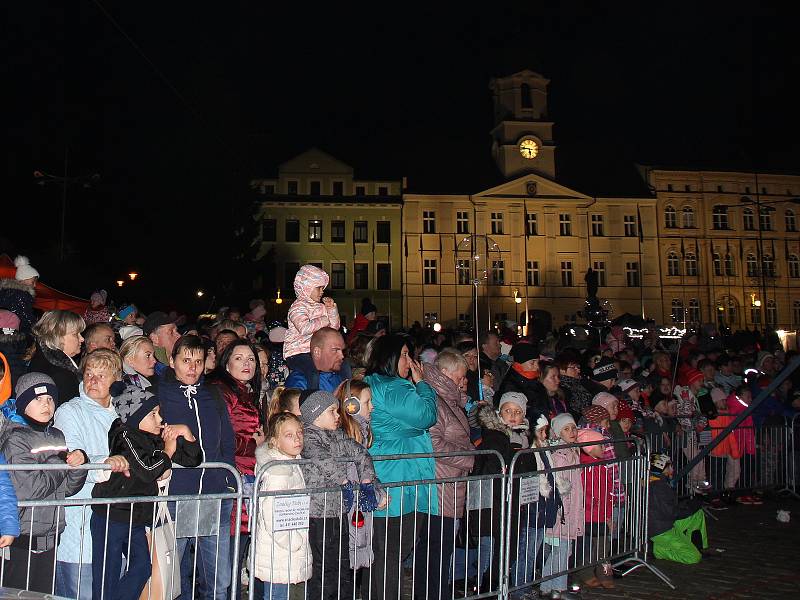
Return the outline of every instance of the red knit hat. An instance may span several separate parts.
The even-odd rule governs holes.
[[[591,405],[585,407],[582,412],[582,414],[586,421],[592,424],[598,424],[605,419],[610,419],[610,415],[607,409],[599,405]]]
[[[688,369],[685,376],[686,384],[688,386],[698,381],[703,382],[705,379],[703,373],[696,369]]]
[[[632,408],[625,400],[620,400],[618,406],[617,421],[620,421],[624,419],[628,419],[635,422],[635,417]]]

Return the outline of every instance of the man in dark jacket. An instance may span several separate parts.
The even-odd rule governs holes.
[[[479,360],[485,360],[489,362],[491,370],[493,374],[493,387],[495,391],[498,391],[501,382],[509,369],[508,365],[504,360],[500,359],[501,352],[500,339],[496,332],[489,331],[482,334],[479,339],[480,351]]]
[[[340,332],[330,327],[323,327],[313,334],[310,341],[310,355],[314,367],[309,368],[292,370],[286,380],[285,387],[304,389],[319,389],[333,393],[338,387],[340,383],[351,376],[351,370],[349,364],[344,358],[345,341]]]
[[[530,422],[535,423],[539,415],[549,415],[549,410],[546,394],[542,394],[543,388],[538,382],[539,371],[538,364],[540,354],[538,345],[526,342],[519,342],[512,348],[511,355],[514,362],[504,377],[495,396],[495,403],[499,401],[503,394],[507,392],[518,392],[524,394],[527,399],[527,412],[526,417]]]
[[[186,424],[199,442],[202,450],[203,462],[223,462],[235,468],[235,438],[226,405],[215,387],[206,384],[203,378],[206,350],[201,337],[186,334],[175,343],[171,357],[171,367],[159,377],[158,392],[162,418],[168,423]],[[205,584],[199,588],[207,593],[198,597],[225,599],[231,576],[229,527],[233,500],[221,500],[221,507],[216,501],[201,501],[199,506],[193,502],[178,503],[176,509],[177,549],[178,555],[183,557],[181,568],[182,598],[191,598],[193,567],[187,559],[186,547],[197,539],[195,555],[198,572],[205,565],[216,565],[216,572],[203,572]],[[235,491],[235,482],[232,475],[224,469],[192,470],[175,469],[173,473],[169,491],[171,495],[202,494],[215,494]],[[220,506],[219,518],[216,513],[216,506]]]

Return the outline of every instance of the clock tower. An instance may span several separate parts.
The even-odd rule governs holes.
[[[493,96],[495,125],[491,132],[492,140],[492,152],[495,162],[505,178],[510,179],[526,173],[533,173],[555,180],[555,145],[552,138],[553,123],[548,119],[547,100],[547,87],[550,81],[541,75],[529,70],[525,70],[506,77],[492,79],[489,86]]]

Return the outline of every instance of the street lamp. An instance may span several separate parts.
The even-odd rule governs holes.
[[[65,147],[64,160],[64,176],[53,175],[40,170],[36,170],[32,173],[37,184],[43,186],[47,184],[57,184],[62,186],[62,204],[60,234],[60,239],[59,259],[62,263],[64,259],[65,233],[66,207],[67,205],[67,187],[72,184],[80,184],[85,188],[89,188],[100,179],[100,175],[96,173],[90,175],[74,176],[72,177],[68,176],[68,151]]]
[[[283,303],[283,299],[280,296],[280,289],[277,290],[277,295],[275,301],[274,299],[275,303],[279,305]]]
[[[196,293],[197,297],[199,298],[203,297],[204,293],[204,291],[202,290],[198,290]]]
[[[136,279],[139,274],[136,272],[130,272],[128,275],[131,281],[133,281]]]
[[[118,287],[122,287],[124,284],[125,283],[124,280],[117,280],[116,283]]]

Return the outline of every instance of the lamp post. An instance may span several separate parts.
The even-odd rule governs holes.
[[[35,170],[33,174],[35,180],[38,185],[55,184],[61,185],[62,189],[62,204],[60,230],[60,238],[59,259],[62,263],[64,259],[66,210],[67,202],[67,189],[70,184],[82,184],[82,187],[89,188],[100,179],[100,175],[96,173],[90,175],[86,175],[70,177],[68,174],[68,149],[65,147],[64,158],[64,176],[53,175],[40,170]]]

